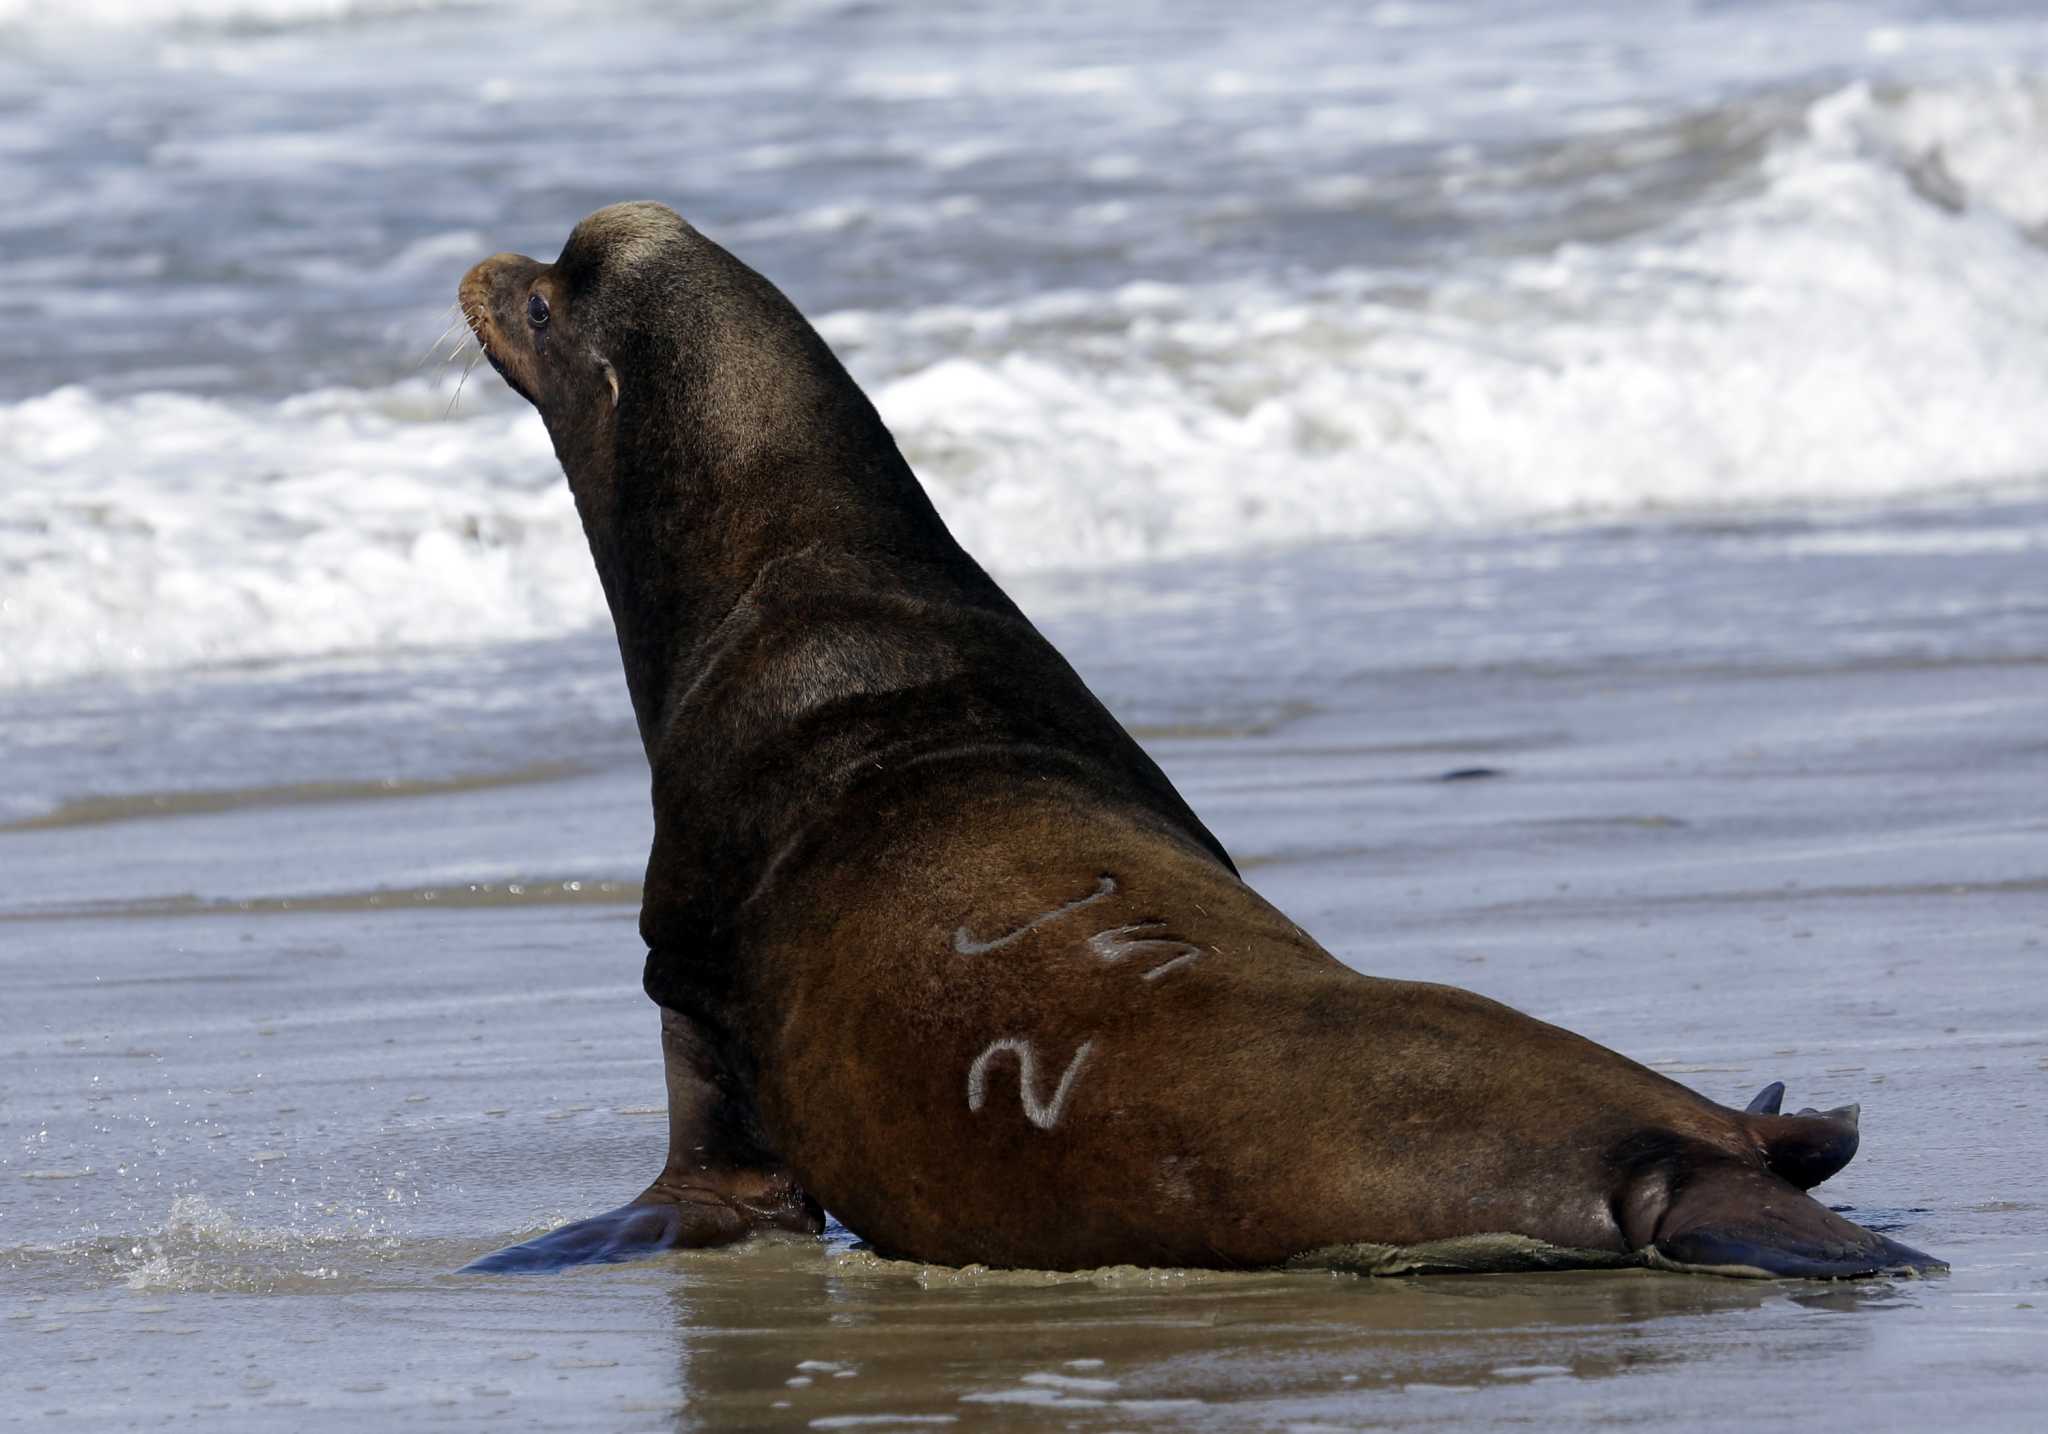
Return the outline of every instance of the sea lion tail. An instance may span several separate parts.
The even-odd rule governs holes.
[[[1809,1196],[1785,1174],[1728,1156],[1717,1156],[1695,1164],[1689,1161],[1650,1179],[1662,1182],[1664,1199],[1636,1204],[1646,1214],[1646,1205],[1664,1204],[1648,1240],[1639,1242],[1648,1263],[1659,1267],[1757,1277],[1832,1279],[1891,1274],[1920,1275],[1945,1272],[1946,1263],[1847,1220]]]

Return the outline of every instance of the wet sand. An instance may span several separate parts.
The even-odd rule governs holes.
[[[664,1145],[654,1011],[639,993],[635,903],[647,836],[644,775],[615,733],[563,747],[551,714],[530,721],[406,784],[364,789],[396,725],[359,750],[301,732],[215,799],[152,805],[172,783],[134,745],[181,740],[133,717],[127,765],[157,771],[136,801],[85,783],[91,750],[51,751],[26,786],[48,788],[0,839],[0,970],[0,1424],[29,1426],[645,1428],[1488,1428],[1653,1423],[1660,1428],[2013,1427],[2048,1405],[2048,1223],[2039,1184],[2048,1146],[2047,650],[2039,637],[2038,548],[1928,544],[1925,532],[2043,532],[2048,515],[2034,503],[1881,521],[1918,545],[1844,541],[1855,525],[1686,529],[1342,548],[1021,587],[1019,594],[1149,745],[1262,891],[1361,970],[1466,985],[1583,1032],[1733,1103],[1780,1078],[1796,1105],[1863,1102],[1863,1153],[1820,1193],[1859,1220],[1954,1262],[1948,1278],[1825,1285],[1631,1273],[1407,1279],[1121,1271],[1072,1276],[930,1270],[874,1260],[847,1233],[542,1278],[454,1276],[470,1256],[622,1200],[654,1172]],[[284,685],[326,679],[254,674],[209,707],[217,724]],[[12,722],[38,721],[77,695],[16,700]],[[597,633],[576,662],[611,662]]]

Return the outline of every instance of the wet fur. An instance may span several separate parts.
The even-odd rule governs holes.
[[[1732,1111],[1593,1043],[1468,992],[1353,973],[1252,891],[1160,771],[944,527],[870,404],[808,324],[774,287],[658,205],[605,209],[580,224],[556,264],[498,255],[464,280],[462,306],[494,367],[540,409],[570,481],[608,599],[652,775],[656,830],[642,913],[647,993],[665,1009],[672,1143],[664,1173],[636,1203],[478,1263],[484,1269],[542,1268],[817,1225],[820,1201],[882,1251],[930,1261],[1067,1268],[1124,1262],[1235,1267],[1279,1264],[1319,1249],[1511,1235],[1582,1257],[1751,1273],[1841,1275],[1939,1264],[1841,1219],[1800,1192],[1854,1153],[1854,1116]],[[523,318],[536,291],[552,309],[544,334]],[[1022,931],[994,946],[960,936]]]

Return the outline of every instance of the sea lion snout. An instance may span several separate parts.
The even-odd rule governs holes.
[[[533,315],[527,312],[536,279],[545,267],[533,258],[515,253],[499,253],[473,266],[462,279],[457,296],[461,312],[491,365],[517,393],[538,406],[541,387],[538,354],[545,339],[534,332]],[[552,309],[543,297],[545,320],[540,327],[541,334],[552,320]]]

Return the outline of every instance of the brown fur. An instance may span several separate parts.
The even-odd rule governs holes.
[[[1731,1111],[1590,1042],[1473,994],[1355,974],[1255,894],[1153,763],[947,532],[864,395],[775,288],[658,205],[604,209],[579,225],[555,265],[499,255],[464,279],[462,303],[494,367],[541,410],[572,486],[614,615],[629,687],[652,767],[656,832],[642,917],[649,992],[664,1008],[672,1125],[668,1167],[639,1202],[479,1262],[479,1269],[539,1268],[731,1239],[756,1228],[817,1229],[819,1201],[881,1250],[935,1262],[1070,1267],[1120,1262],[1255,1267],[1341,1244],[1412,1246],[1477,1234],[1521,1235],[1587,1257],[1795,1274],[1850,1274],[1936,1263],[1839,1219],[1799,1192],[1854,1151],[1850,1117]],[[550,306],[545,327],[525,317],[534,292]]]

